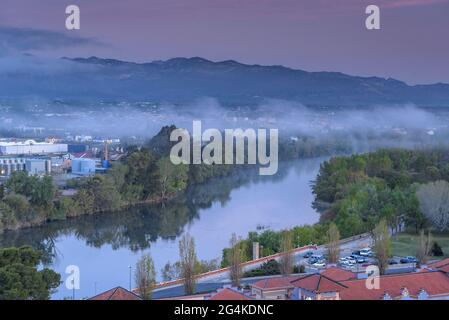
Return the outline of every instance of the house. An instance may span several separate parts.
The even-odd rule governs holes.
[[[132,292],[121,287],[118,287],[114,288],[99,294],[93,297],[89,298],[89,300],[143,300],[138,295]]]
[[[252,298],[240,291],[236,289],[232,288],[222,288],[224,289],[220,289],[215,293],[211,294],[210,298],[207,300],[253,300],[253,298]]]
[[[295,280],[290,283],[295,287],[295,289],[291,299],[298,300],[340,300],[340,292],[345,290],[347,287],[341,283],[336,281],[321,274],[310,274]]]
[[[412,299],[423,300],[449,299],[449,278],[446,273],[439,271],[423,271],[414,273],[381,276],[379,279],[379,289],[368,289],[366,285],[366,280],[351,280],[341,282],[347,289],[340,291],[340,299],[345,300],[412,300]]]
[[[252,296],[257,299],[272,299],[311,300],[408,300],[449,299],[449,277],[446,268],[449,268],[449,259],[430,266],[436,270],[423,270],[411,273],[379,276],[379,288],[370,289],[366,283],[367,279],[358,279],[354,273],[334,267],[327,269],[320,273],[291,277],[278,277],[261,280],[251,285]]]
[[[251,292],[253,296],[257,299],[262,299],[279,300],[290,299],[294,289],[294,287],[290,282],[298,277],[278,277],[276,278],[268,278],[257,282],[251,285]]]

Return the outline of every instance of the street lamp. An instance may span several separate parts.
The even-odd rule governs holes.
[[[133,290],[132,289],[131,287],[132,285],[131,281],[132,275],[132,267],[131,265],[127,266],[129,267],[129,291]]]

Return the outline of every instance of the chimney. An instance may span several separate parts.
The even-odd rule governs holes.
[[[253,242],[253,247],[252,252],[253,260],[259,259],[259,243],[257,242]]]

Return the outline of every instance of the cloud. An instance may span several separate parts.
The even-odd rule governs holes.
[[[0,26],[0,53],[7,54],[13,52],[23,52],[31,50],[48,50],[69,47],[89,45],[99,45],[102,43],[93,38],[80,37],[53,31],[27,28],[21,28],[6,26]]]

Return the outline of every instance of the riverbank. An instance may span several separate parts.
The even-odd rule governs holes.
[[[76,292],[76,297],[90,297],[97,293],[118,285],[129,288],[129,265],[134,269],[135,264],[142,254],[149,253],[153,256],[156,272],[160,275],[160,271],[169,260],[172,264],[179,259],[178,239],[187,233],[194,236],[199,260],[210,260],[221,257],[223,247],[227,246],[233,232],[243,237],[261,224],[274,230],[281,230],[293,225],[314,224],[319,220],[319,214],[310,206],[313,200],[309,182],[315,178],[323,158],[281,162],[279,172],[275,177],[259,176],[256,170],[238,170],[231,175],[221,178],[212,179],[203,184],[196,184],[163,206],[158,204],[137,206],[121,211],[81,216],[68,220],[53,221],[38,227],[6,232],[0,236],[0,245],[5,247],[20,246],[27,244],[45,252],[47,265],[64,276],[66,266],[74,264],[80,267],[82,274],[81,289]],[[52,297],[59,300],[73,293],[62,285]]]

